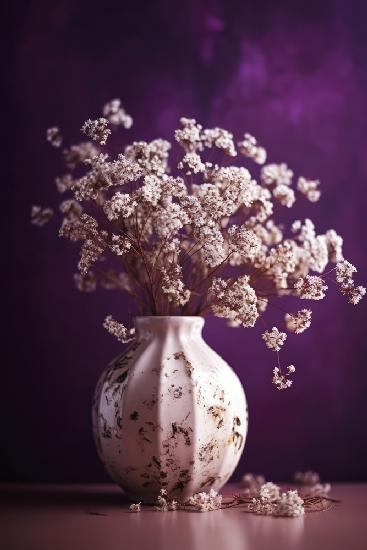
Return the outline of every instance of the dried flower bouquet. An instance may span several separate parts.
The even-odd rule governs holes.
[[[342,238],[332,229],[318,236],[311,219],[295,220],[288,231],[273,219],[275,205],[291,209],[298,195],[313,203],[320,199],[319,181],[299,177],[294,190],[292,186],[293,172],[286,164],[266,164],[266,150],[248,133],[236,144],[232,133],[220,128],[203,129],[194,119],[180,118],[181,127],[174,132],[175,146],[184,150],[174,165],[168,163],[171,143],[163,139],[133,142],[114,158],[101,151],[114,128],[131,128],[132,120],[116,98],[103,106],[103,117],[85,122],[81,130],[90,139],[62,150],[68,173],[56,179],[57,189],[64,197],[59,207],[62,218],[59,236],[81,243],[78,271],[74,276],[77,289],[86,292],[95,291],[98,281],[103,288],[126,291],[136,303],[136,313],[147,315],[204,315],[209,311],[226,319],[231,326],[254,327],[274,298],[293,296],[302,300],[322,300],[325,296],[330,276],[351,304],[357,304],[366,292],[364,287],[355,285],[353,278],[356,268],[342,257]],[[292,383],[290,376],[295,370],[293,364],[282,370],[278,354],[287,337],[286,333],[274,327],[262,333],[266,346],[277,354],[277,365],[273,371],[273,382],[278,389],[289,388]],[[311,324],[311,309],[303,308],[284,314],[284,329],[297,334],[304,332]],[[128,342],[134,332],[109,316],[104,321],[105,328],[122,342]],[[33,225],[43,226],[53,216],[52,209],[33,206],[31,216]],[[47,129],[47,141],[60,149],[63,139],[58,127]],[[246,167],[239,166],[239,159],[253,162],[259,173],[257,182]]]

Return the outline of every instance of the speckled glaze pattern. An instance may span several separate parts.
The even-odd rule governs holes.
[[[218,490],[224,485],[235,469],[243,450],[247,433],[248,417],[246,398],[240,381],[229,365],[205,343],[201,335],[204,322],[202,317],[139,317],[135,319],[136,329],[136,340],[127,351],[115,359],[103,373],[97,385],[93,406],[93,429],[99,456],[113,480],[132,497],[147,502],[154,502],[160,489],[165,487],[169,494],[183,501],[198,491]]]

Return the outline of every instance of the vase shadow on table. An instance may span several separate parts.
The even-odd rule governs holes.
[[[54,486],[34,487],[30,486],[24,486],[14,491],[14,486],[2,487],[0,491],[0,506],[15,507],[31,506],[32,507],[71,507],[69,506],[83,507],[92,514],[94,509],[98,510],[98,507],[111,508],[117,508],[125,506],[129,503],[129,498],[118,487],[94,488],[93,487],[81,490],[77,485],[74,487]]]

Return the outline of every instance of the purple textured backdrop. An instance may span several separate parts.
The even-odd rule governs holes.
[[[101,321],[109,311],[122,320],[127,318],[124,297],[107,291],[85,296],[75,291],[72,278],[78,251],[57,238],[55,226],[40,231],[28,224],[31,203],[47,204],[58,197],[52,181],[60,169],[59,157],[45,144],[45,127],[59,123],[67,139],[74,140],[81,123],[91,115],[98,115],[104,101],[119,96],[136,121],[128,139],[170,138],[180,116],[195,116],[204,125],[217,125],[233,130],[239,138],[244,130],[259,137],[274,161],[286,161],[298,173],[322,179],[323,201],[293,209],[295,217],[312,217],[320,231],[333,228],[345,235],[345,256],[359,266],[360,282],[367,282],[365,242],[367,155],[367,45],[365,27],[367,8],[357,2],[323,2],[173,1],[106,3],[66,0],[58,2],[34,1],[11,7],[4,29],[10,49],[8,77],[12,98],[4,107],[11,124],[8,135],[10,176],[1,182],[7,205],[6,224],[10,231],[4,243],[3,258],[9,280],[5,288],[3,381],[1,394],[2,422],[0,478],[16,480],[106,480],[93,445],[90,423],[90,406],[93,389],[102,368],[121,348],[101,327]],[[289,479],[296,469],[313,468],[330,480],[366,480],[367,446],[366,301],[354,308],[332,290],[324,303],[315,305],[313,328],[302,336],[289,338],[282,358],[297,365],[294,388],[286,392],[277,392],[270,383],[274,357],[264,346],[258,329],[229,330],[221,320],[209,318],[205,329],[206,340],[235,368],[245,386],[250,408],[250,436],[236,476],[247,470],[260,472],[272,479]]]

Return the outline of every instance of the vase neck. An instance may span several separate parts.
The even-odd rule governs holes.
[[[168,335],[185,338],[191,338],[200,337],[205,320],[199,316],[141,316],[135,318],[136,335],[138,341],[144,339],[152,337],[165,337]]]

